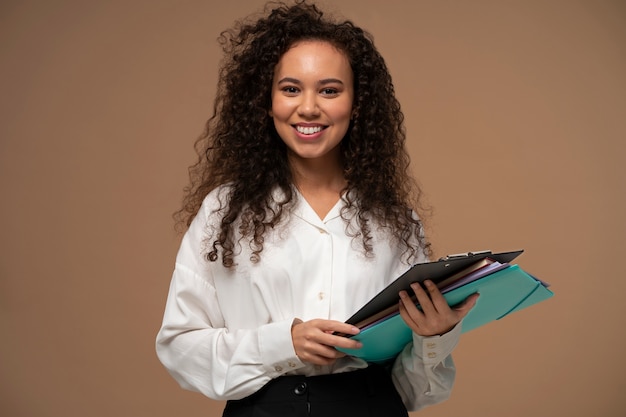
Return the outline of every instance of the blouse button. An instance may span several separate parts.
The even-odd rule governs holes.
[[[279,365],[276,365],[274,368],[276,372],[282,372],[283,368]]]

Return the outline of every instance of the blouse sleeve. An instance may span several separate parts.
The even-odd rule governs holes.
[[[156,339],[156,351],[161,362],[183,388],[200,392],[209,397],[218,400],[241,399],[255,392],[272,379],[304,366],[295,353],[291,339],[292,320],[269,323],[256,328],[231,330],[227,328],[220,307],[210,266],[203,259],[202,250],[208,210],[203,206],[182,241],[171,283],[162,324]],[[221,300],[235,304],[238,300]]]
[[[408,410],[415,411],[430,405],[437,404],[449,398],[455,378],[456,371],[451,354],[459,340],[461,332],[461,322],[449,332],[441,336],[425,337],[413,333],[413,342],[408,344],[396,359],[392,369],[392,379]]]

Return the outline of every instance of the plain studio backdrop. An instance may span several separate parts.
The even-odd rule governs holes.
[[[171,214],[179,207],[189,165],[196,159],[192,147],[211,111],[220,53],[216,38],[237,19],[262,8],[264,1],[135,0],[95,1],[72,0],[4,1],[0,3],[0,185],[2,191],[0,277],[0,415],[10,417],[98,417],[219,416],[224,404],[181,389],[156,360],[154,346],[180,236],[174,232]],[[427,228],[437,256],[479,249],[505,250],[526,249],[518,264],[551,284],[556,297],[464,335],[454,355],[459,375],[450,400],[416,414],[422,416],[516,417],[591,416],[620,417],[626,415],[626,337],[625,333],[626,259],[626,3],[618,0],[401,1],[347,0],[326,3],[326,9],[350,19],[370,31],[388,64],[404,111],[413,169],[433,209]]]

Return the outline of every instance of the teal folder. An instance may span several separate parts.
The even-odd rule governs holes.
[[[547,285],[524,271],[518,265],[511,265],[503,269],[448,292],[444,296],[449,305],[457,305],[470,295],[476,293],[480,294],[477,303],[464,319],[462,325],[462,332],[467,332],[495,320],[499,320],[511,313],[528,307],[553,296],[553,292],[548,289]],[[412,332],[398,313],[366,328],[353,338],[362,342],[364,346],[360,349],[339,349],[347,354],[364,359],[369,362],[384,362],[396,357],[408,343],[412,341]]]

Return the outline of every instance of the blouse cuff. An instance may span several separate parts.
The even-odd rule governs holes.
[[[460,321],[452,330],[440,336],[434,336],[426,337],[413,333],[413,348],[414,354],[421,358],[425,364],[436,364],[442,362],[446,357],[450,355],[458,343],[461,333],[462,325]]]
[[[291,334],[292,320],[270,323],[259,328],[259,345],[262,360],[268,374],[272,378],[277,377],[305,366],[305,365],[297,356],[294,349]]]

